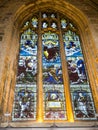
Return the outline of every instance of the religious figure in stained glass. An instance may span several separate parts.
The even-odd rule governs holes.
[[[62,72],[61,66],[58,64],[54,64],[56,65],[50,64],[51,65],[47,64],[43,64],[44,69],[43,70],[43,82],[46,84],[62,84],[63,83]]]
[[[36,117],[34,113],[36,113],[36,87],[34,86],[32,86],[34,88],[30,88],[32,87],[30,86],[26,86],[26,87],[23,85],[17,85],[18,87],[16,89],[15,100],[13,118],[14,120],[18,120],[25,119],[23,120],[27,119],[32,120],[30,119],[35,119]]]
[[[87,78],[85,70],[84,62],[82,57],[67,57],[68,69],[70,79],[70,83],[73,84],[82,84],[80,83],[84,84],[87,84]]]
[[[77,90],[73,92],[74,100],[73,99],[74,104],[75,114],[76,117],[74,118],[78,119],[79,117],[79,119],[83,118],[84,120],[90,118],[94,118],[95,114],[94,116],[94,107],[92,102],[92,98],[90,93],[87,92],[89,91],[83,90]]]
[[[35,82],[36,81],[37,69],[37,61],[36,57],[30,57],[32,56],[29,57],[25,56],[21,56],[19,60],[18,72],[17,77],[17,83],[26,83]]]

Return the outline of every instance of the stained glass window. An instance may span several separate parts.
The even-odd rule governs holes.
[[[15,94],[14,103],[13,116],[13,120],[32,120],[30,119],[35,120],[36,118],[36,107],[37,97],[36,99],[37,91],[36,83],[37,71],[37,34],[34,32],[29,28],[25,32],[21,34],[20,47],[19,59],[18,66],[17,76],[16,83]]]
[[[29,19],[24,24],[21,30],[20,45],[17,73],[15,92],[15,96],[14,100],[12,117],[13,121],[20,120],[37,120],[38,118],[42,118],[43,121],[53,120],[60,121],[67,121],[69,117],[70,112],[68,108],[70,107],[73,112],[74,120],[96,120],[95,113],[95,109],[94,102],[91,89],[88,72],[86,68],[85,61],[85,57],[83,56],[82,45],[79,33],[77,28],[70,19],[54,11],[48,10],[43,12],[39,12],[35,14]],[[38,117],[38,109],[42,110],[41,117]],[[40,104],[40,100],[37,99],[40,98],[43,104],[37,109],[37,105]],[[39,91],[41,91],[41,95],[37,95]],[[43,86],[38,86],[41,82]],[[66,67],[64,63],[68,64],[66,69]],[[65,91],[69,89],[69,92]],[[70,100],[67,98],[70,97]],[[69,79],[69,81],[65,80]],[[41,54],[41,56],[38,55]],[[41,72],[40,70],[41,67]]]

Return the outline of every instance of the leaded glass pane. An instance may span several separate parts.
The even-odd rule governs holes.
[[[66,19],[61,19],[61,26],[63,29],[67,27],[67,23]]]
[[[29,120],[36,119],[36,86],[34,85],[16,85],[15,93],[14,106],[13,118],[14,122],[16,120]]]
[[[64,41],[64,45],[66,57],[68,69],[69,79],[70,85],[70,89],[71,93],[72,103],[74,114],[75,121],[76,120],[94,120],[96,119],[95,115],[95,111],[94,104],[91,92],[90,85],[87,74],[86,69],[84,62],[83,54],[82,54],[80,42],[79,36],[74,32],[70,30],[68,30],[63,36]],[[74,28],[72,24],[70,22],[70,26]]]
[[[84,62],[83,57],[67,57],[67,59],[68,71],[70,80],[70,84],[87,84],[88,83],[86,74]]]
[[[47,28],[48,27],[48,23],[47,22],[43,22],[42,24],[42,28]]]
[[[20,43],[19,61],[18,64],[17,78],[16,83],[15,94],[13,110],[13,120],[35,120],[36,118],[36,104],[37,100],[36,97],[37,93],[36,88],[37,90],[36,86],[37,70],[37,39],[37,34],[30,29],[29,29],[22,33]]]
[[[60,50],[58,38],[58,35],[54,33],[49,32],[44,34],[43,34],[42,38],[43,48],[43,78],[44,100],[44,119],[47,120],[65,120],[66,118],[65,102],[64,91],[63,81],[62,72],[61,62],[60,55]]]
[[[29,25],[29,21],[27,21],[24,25],[24,27],[27,27]]]
[[[44,85],[44,102],[45,102],[44,106],[45,110],[44,117],[45,120],[50,120],[48,119],[53,120],[53,119],[57,120],[64,120],[66,119],[65,114],[66,116],[65,104],[64,89],[63,85],[57,85],[59,86],[55,85]]]
[[[69,23],[70,27],[74,29],[75,28],[73,24],[71,23]]]
[[[52,22],[51,27],[53,28],[57,28],[57,24],[54,22]]]
[[[95,113],[93,100],[92,95],[90,90],[89,85],[83,85],[79,86],[78,84],[77,89],[75,86],[71,86],[72,101],[73,105],[74,112],[75,116],[75,119],[82,120],[80,119],[85,120],[92,120],[96,119],[95,117]]]
[[[54,18],[55,18],[55,14],[51,14],[51,17]]]
[[[45,13],[44,12],[42,16],[44,17],[42,18],[47,18],[47,14]]]
[[[60,64],[59,63],[54,65],[55,64],[51,64],[47,63],[48,64],[43,63],[43,68],[44,66],[43,71],[43,82],[46,84],[62,84],[63,83],[62,74],[62,69]]]
[[[33,27],[37,28],[38,24],[38,19],[35,17],[32,18],[32,23]]]

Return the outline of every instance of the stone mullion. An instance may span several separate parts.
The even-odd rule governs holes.
[[[37,97],[38,101],[37,106],[37,118],[38,122],[42,122],[43,120],[43,89],[42,74],[42,40],[41,25],[41,13],[40,11],[39,17],[39,21],[38,28],[39,26],[38,31],[38,77],[36,78],[38,78],[37,82],[38,80],[37,85],[38,89],[37,90]]]
[[[68,115],[67,119],[68,117],[68,121],[73,122],[74,120],[72,106],[70,93],[69,82],[69,78],[67,65],[65,53],[64,47],[63,43],[64,45],[63,39],[61,25],[59,15],[58,13],[58,22],[59,34],[60,48],[60,53],[61,51],[60,55],[61,54],[62,68],[63,77],[64,85],[64,92],[66,103],[67,117]]]

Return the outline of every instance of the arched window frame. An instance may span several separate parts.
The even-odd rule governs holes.
[[[68,82],[69,79],[68,78],[63,80],[66,80],[64,81],[65,83],[64,87],[66,85],[67,86],[65,92],[69,94],[66,95],[68,96],[66,100],[68,99],[69,103],[67,104],[70,104],[66,107],[69,107],[66,109],[70,109],[71,113],[70,115],[70,111],[68,115],[70,116],[67,118],[71,118],[71,116],[73,121],[72,107],[71,109],[72,104],[70,102],[70,95],[68,91],[69,91],[69,87]],[[47,29],[45,29],[41,30],[41,23],[39,20],[39,23],[38,27],[40,31],[38,31],[39,38],[38,39],[39,46],[37,47],[41,50],[42,50],[41,47],[42,49],[41,37],[40,36],[44,31],[47,32]],[[63,42],[62,38],[63,40],[62,35],[62,31],[63,30],[59,31],[59,34],[57,30],[56,32],[59,36],[60,40],[60,46],[62,51],[64,52],[63,46],[62,42],[63,44]],[[41,65],[39,66],[38,64],[39,68],[39,76],[37,77],[42,77],[42,66]],[[42,64],[41,59],[42,59],[42,55],[41,54],[40,56],[41,52],[40,50],[38,58],[40,63]],[[42,112],[43,108],[44,107],[40,108],[40,111],[39,113],[38,111],[39,115],[38,115],[42,120],[42,115],[40,115],[40,112],[43,113]],[[40,100],[40,98],[38,98],[39,100],[38,99],[38,103],[39,105],[40,103],[39,108],[40,106],[43,101]],[[61,53],[61,57],[63,60],[61,61],[65,60],[64,55],[63,57],[63,53]],[[63,75],[64,78],[67,74],[68,77],[68,73],[64,74],[65,68],[63,71],[62,69],[63,73],[64,77]],[[63,65],[61,66],[66,66],[67,68],[67,63],[66,62],[61,64]],[[55,29],[48,28],[48,30],[53,30],[51,31],[55,32]],[[40,90],[42,91],[37,93],[40,93],[38,94],[39,96],[42,92],[44,90]],[[60,22],[58,25],[59,29],[60,27]],[[34,31],[37,31],[36,27],[35,29],[34,27]],[[25,29],[25,27],[24,27],[22,31],[26,30]],[[38,82],[38,87],[40,84],[38,80]],[[40,18],[39,19],[41,18],[41,14],[40,13]],[[33,28],[32,29],[33,31]],[[41,85],[42,87],[42,84]]]

